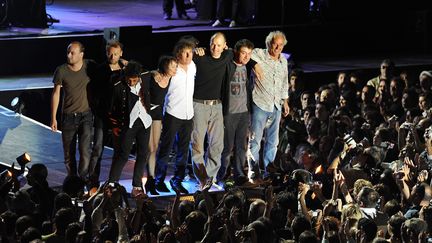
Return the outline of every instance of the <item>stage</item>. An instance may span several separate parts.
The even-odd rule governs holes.
[[[54,132],[47,126],[25,116],[16,113],[0,105],[0,162],[11,165],[13,162],[17,166],[16,158],[26,151],[31,157],[31,161],[25,166],[30,167],[36,163],[43,163],[48,169],[48,176],[47,180],[50,186],[60,191],[64,179],[67,175],[63,160],[63,152],[60,132]],[[167,206],[175,198],[175,193],[169,184],[169,180],[172,174],[172,164],[167,173],[166,185],[171,191],[167,193],[162,192],[157,196],[149,194],[147,195],[154,200],[158,200],[158,208]],[[119,183],[125,187],[128,193],[132,190],[132,184],[133,167],[135,159],[132,154],[124,169],[123,169]],[[105,147],[102,158],[100,179],[101,183],[105,182],[108,178],[113,152],[111,148]],[[197,181],[193,178],[187,176],[183,184],[186,189],[190,192],[189,195],[194,194],[199,188]],[[224,190],[213,186],[213,187],[209,190],[213,195]],[[187,200],[191,200],[187,195],[183,195]],[[143,177],[144,184],[147,177]]]
[[[14,26],[6,26],[0,30],[0,38],[26,37],[92,33],[99,33],[103,32],[104,28],[123,26],[139,26],[148,25],[152,26],[155,31],[159,29],[171,29],[175,28],[182,29],[192,27],[196,28],[200,26],[207,27],[211,24],[209,20],[202,20],[196,19],[198,13],[193,9],[186,10],[192,20],[186,20],[178,19],[174,8],[173,13],[173,20],[163,20],[162,0],[143,0],[139,1],[127,0],[123,1],[115,0],[92,0],[88,1],[60,0],[55,0],[51,2],[47,0],[46,11],[53,18],[58,19],[59,23],[54,23],[47,28],[34,28]]]

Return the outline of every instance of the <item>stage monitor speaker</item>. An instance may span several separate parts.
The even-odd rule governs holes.
[[[104,39],[107,41],[114,39],[118,40],[124,44],[124,45],[129,44],[143,44],[148,43],[150,39],[149,38],[152,32],[152,26],[148,25],[150,26],[124,26],[109,28],[105,28],[104,31]]]
[[[8,3],[9,7],[8,8],[8,14],[7,12],[9,22],[14,26],[21,27],[35,27],[44,28],[48,27],[47,22],[46,4],[45,0],[9,0]]]
[[[124,58],[128,60],[134,60],[138,61],[144,65],[147,69],[150,65],[153,66],[149,57],[151,56],[151,51],[153,43],[152,38],[152,26],[120,26],[122,27],[104,28],[104,37],[105,41],[113,40],[117,40],[121,42],[124,46]]]

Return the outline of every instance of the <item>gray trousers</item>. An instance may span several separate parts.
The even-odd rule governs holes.
[[[221,163],[221,156],[224,146],[224,130],[222,108],[222,104],[210,105],[194,102],[193,104],[194,110],[192,140],[192,157],[194,173],[202,186],[209,177],[213,177],[214,182],[215,182]],[[206,133],[208,144],[207,151],[204,150],[204,144]]]

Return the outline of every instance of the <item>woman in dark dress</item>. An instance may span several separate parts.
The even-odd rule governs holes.
[[[174,57],[166,56],[162,56],[159,61],[158,70],[151,75],[149,80],[151,108],[149,113],[152,117],[152,121],[149,144],[148,174],[147,181],[144,188],[153,195],[157,195],[160,194],[156,191],[154,178],[155,174],[156,154],[159,144],[162,127],[162,122],[164,102],[166,93],[167,93],[171,77],[176,74],[177,62]]]

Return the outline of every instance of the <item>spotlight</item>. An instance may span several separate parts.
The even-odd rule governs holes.
[[[21,167],[25,167],[25,165],[31,161],[31,156],[26,152],[24,153],[18,157],[17,156],[16,160]]]
[[[24,104],[20,98],[21,97],[16,97],[14,98],[13,98],[10,104],[12,109],[15,113],[22,114],[22,112],[24,109]]]

